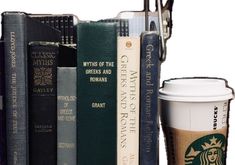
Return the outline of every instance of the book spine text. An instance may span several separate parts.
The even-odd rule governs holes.
[[[142,34],[141,45],[141,78],[140,83],[141,81],[140,100],[141,100],[140,105],[141,118],[140,121],[140,165],[159,165],[158,156],[158,138],[159,134],[158,117],[158,99],[159,77],[159,38],[156,32],[147,32]]]
[[[78,78],[78,132],[78,164],[85,165],[92,165],[96,164],[109,165],[116,165],[117,153],[117,111],[117,98],[116,88],[117,78],[117,36],[116,25],[112,23],[82,23],[78,25],[78,49],[78,74],[77,72]]]
[[[117,72],[118,76],[117,83],[117,103],[118,135],[117,152],[118,156],[117,165],[139,165],[139,88],[140,82],[139,84],[140,78],[140,37],[118,37],[118,63]]]
[[[3,37],[5,44],[4,48],[5,50],[5,92],[6,96],[5,99],[6,107],[5,105],[6,110],[7,148],[7,164],[12,165],[26,165],[27,163],[27,125],[27,113],[28,109],[27,90],[27,62],[26,51],[27,51],[25,43],[25,24],[26,26],[25,17],[26,17],[24,13],[16,13],[3,13]]]
[[[44,42],[42,43],[33,42],[29,44],[29,97],[29,149],[29,158],[30,164],[37,165],[46,165],[44,164],[56,165],[57,161],[57,64],[59,48],[57,44]]]
[[[76,122],[77,109],[76,104],[77,104],[76,85],[77,87],[76,79],[77,75],[76,74],[76,67],[58,67],[57,70],[57,150],[58,154],[57,159],[57,165],[77,165],[76,160],[77,154],[76,131],[77,133],[76,127],[77,123]]]

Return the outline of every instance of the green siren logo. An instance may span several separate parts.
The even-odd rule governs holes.
[[[226,143],[226,139],[224,135],[220,134],[211,134],[213,135],[208,135],[201,138],[193,142],[188,148],[185,154],[185,165],[224,165],[225,157]]]

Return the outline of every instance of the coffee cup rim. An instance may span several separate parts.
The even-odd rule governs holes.
[[[163,84],[159,91],[159,98],[162,100],[174,101],[191,102],[206,102],[219,101],[232,100],[234,97],[234,92],[232,88],[228,86],[227,80],[223,79],[224,78],[206,77],[184,77],[182,78],[176,78],[170,79],[163,81]]]

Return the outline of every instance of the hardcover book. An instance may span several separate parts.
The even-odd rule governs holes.
[[[76,74],[76,67],[58,67],[57,70],[58,77],[57,78],[57,90],[58,94],[57,99],[57,153],[58,151],[57,164],[60,165],[77,165],[77,160],[76,162],[77,154],[77,142],[76,144],[77,139],[76,120],[77,110],[76,106],[77,102],[76,85],[77,87],[76,79],[77,75]]]
[[[29,16],[34,19],[40,22],[58,30],[61,32],[61,36],[60,43],[63,44],[76,44],[76,25],[78,21],[78,19],[75,15],[69,14],[30,14]]]
[[[140,89],[140,119],[140,165],[158,165],[159,163],[158,153],[159,143],[158,145],[159,132],[158,115],[159,117],[158,107],[158,103],[157,105],[158,100],[159,78],[160,67],[159,58],[160,46],[159,37],[156,32],[144,32],[141,37],[141,56],[140,65],[141,69],[140,74],[141,72]]]
[[[60,44],[59,61],[59,65],[57,68],[57,165],[77,165],[77,89],[77,73],[76,62],[77,56],[75,48],[69,47]]]
[[[78,95],[78,164],[83,165],[116,165],[117,163],[117,98],[117,55],[117,31],[115,23],[98,23],[94,22],[92,23],[82,23],[78,24],[78,49],[77,47],[78,55],[77,63],[78,65],[77,71],[78,81],[77,89]]]
[[[28,73],[29,77],[29,164],[38,165],[46,165],[44,164],[57,165],[57,101],[57,71],[59,50],[59,46],[57,43],[47,42],[29,42],[29,69]]]
[[[139,94],[140,82],[139,84],[140,78],[140,37],[118,37],[118,51],[117,84],[117,125],[117,129],[118,133],[117,134],[118,138],[117,147],[117,165],[139,165]]]
[[[98,22],[112,23],[116,23],[117,29],[117,36],[129,36],[129,21],[126,19],[103,19],[105,20],[101,20]]]
[[[69,43],[72,44],[76,44],[76,40],[77,36],[76,33],[77,35],[76,29],[76,25],[78,20],[79,19],[75,17],[76,18],[74,21],[74,17],[75,16],[70,16],[68,17],[69,25]]]
[[[20,12],[4,12],[2,15],[2,23],[4,46],[5,51],[4,55],[5,67],[5,73],[7,73],[5,76],[5,90],[6,98],[5,96],[6,122],[7,146],[7,163],[11,165],[24,165],[28,163],[28,141],[27,143],[28,135],[28,95],[27,64],[27,43],[31,41],[59,41],[60,32],[48,26],[44,25],[37,21],[29,17],[26,13]]]
[[[65,31],[64,28],[65,30],[64,26],[65,28],[64,18],[63,17],[59,17],[59,29],[61,32],[61,43],[64,44],[65,42]]]
[[[0,165],[6,165],[6,140],[5,117],[5,110],[3,102],[4,96],[4,44],[1,40],[0,42]]]

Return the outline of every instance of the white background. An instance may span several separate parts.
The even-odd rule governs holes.
[[[235,88],[235,62],[234,58],[235,54],[235,0],[175,0],[173,16],[174,25],[172,38],[167,43],[168,50],[167,59],[162,65],[161,80],[175,77],[196,76],[209,76],[226,78],[228,81],[230,86]],[[115,17],[118,12],[126,10],[143,10],[143,0],[1,0],[0,12],[7,11],[22,11],[36,13],[72,13],[77,15],[82,20],[97,20],[103,18]],[[228,148],[227,165],[234,165],[235,143],[235,105],[232,101],[230,115],[230,128]],[[167,165],[165,153],[164,142],[161,131],[160,162],[161,165]],[[154,4],[151,1],[153,10]],[[201,122],[199,118],[197,122]]]

